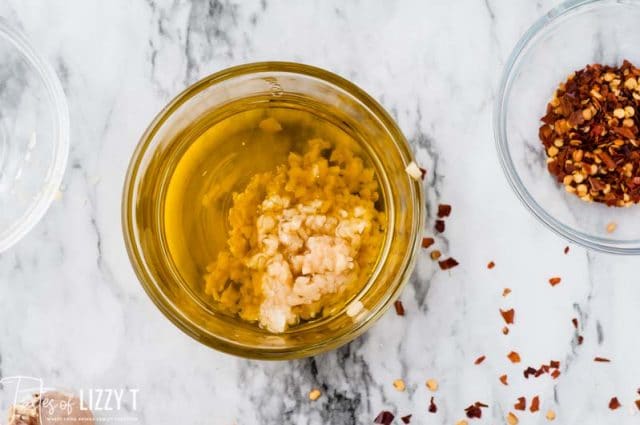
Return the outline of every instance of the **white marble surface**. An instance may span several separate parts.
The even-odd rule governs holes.
[[[630,413],[640,382],[640,284],[637,277],[638,259],[592,254],[575,246],[564,256],[565,242],[547,231],[519,204],[502,175],[493,146],[491,111],[500,71],[512,46],[532,21],[559,2],[550,0],[362,1],[273,1],[252,2],[161,0],[5,0],[0,3],[0,14],[25,30],[58,72],[68,97],[71,120],[72,148],[61,196],[35,230],[12,249],[0,255],[0,375],[41,376],[48,385],[68,388],[113,387],[140,388],[137,410],[131,413],[142,424],[368,424],[382,408],[413,416],[413,424],[453,424],[464,417],[463,408],[478,400],[490,405],[479,424],[501,424],[518,396],[540,394],[543,410],[555,409],[560,424],[632,424],[640,421]],[[425,251],[402,297],[407,313],[403,318],[390,311],[368,334],[338,351],[301,361],[268,363],[237,359],[202,347],[168,322],[146,296],[130,268],[120,229],[120,196],[128,160],[147,123],[173,95],[203,76],[234,64],[270,59],[299,61],[326,68],[353,80],[380,101],[393,114],[413,145],[420,162],[428,168],[429,233],[436,204],[448,202],[455,208],[439,244],[462,264],[448,273],[437,270]],[[562,375],[555,381],[546,376],[524,380],[522,369],[554,359],[562,361]],[[428,413],[427,377],[439,379],[438,414]],[[501,334],[500,307],[515,307],[516,323],[507,337]],[[547,423],[542,414],[519,413],[521,424]],[[585,344],[578,346],[570,318],[578,317]],[[511,366],[505,356],[512,349],[522,354],[523,364]],[[306,396],[311,387],[322,387],[323,397],[311,403]],[[625,406],[614,413],[606,407],[614,394]],[[396,377],[405,379],[408,389],[398,393],[391,384]],[[552,289],[546,279],[562,275],[563,283]],[[594,355],[612,358],[609,364],[593,363]],[[508,388],[497,380],[502,373],[510,374]],[[477,367],[472,361],[483,353],[488,359]],[[514,290],[508,298],[500,296],[506,285]],[[485,267],[490,259],[498,265],[491,271]]]

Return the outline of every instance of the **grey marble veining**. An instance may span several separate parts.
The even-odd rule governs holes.
[[[400,415],[413,414],[412,424],[453,424],[464,417],[464,408],[478,400],[490,405],[479,424],[501,424],[519,396],[541,395],[542,410],[555,409],[560,424],[638,424],[630,409],[640,383],[640,340],[634,338],[640,318],[640,287],[637,276],[638,259],[597,255],[572,246],[569,255],[562,254],[566,243],[546,230],[520,206],[504,179],[493,146],[491,111],[501,70],[513,45],[526,28],[558,1],[459,0],[407,1],[190,1],[6,0],[0,4],[0,15],[24,30],[55,68],[67,94],[71,117],[71,154],[60,197],[34,231],[12,249],[0,255],[0,375],[34,375],[57,387],[139,387],[138,408],[131,412],[143,424],[368,424],[384,408]],[[403,318],[390,311],[365,335],[344,348],[310,359],[275,364],[237,359],[201,346],[171,325],[144,294],[129,265],[120,230],[120,197],[127,163],[144,128],[163,105],[189,84],[224,67],[259,60],[291,60],[316,65],[350,78],[389,109],[411,142],[419,162],[427,168],[428,219],[425,232],[431,234],[438,202],[453,204],[453,213],[437,246],[460,261],[460,266],[448,272],[440,272],[425,252],[421,254],[415,272],[401,297],[407,312]],[[524,380],[522,369],[554,359],[562,361],[562,376]],[[427,413],[429,394],[423,382],[430,377],[439,380],[438,414]],[[499,308],[516,308],[516,322],[508,336],[502,335]],[[542,414],[521,413],[521,424],[547,423]],[[520,352],[524,362],[512,366],[505,357],[511,349]],[[608,401],[615,394],[624,405],[618,412],[608,411]],[[324,394],[315,403],[307,400],[309,389],[318,387]],[[391,382],[403,377],[408,389],[398,393]],[[563,276],[562,284],[552,289],[546,281],[552,276]],[[594,355],[612,358],[611,364],[593,364]],[[505,388],[497,378],[507,372],[510,384]],[[472,363],[481,354],[488,358],[478,367]],[[501,297],[503,287],[514,289],[508,298]],[[572,316],[579,319],[578,332],[571,325]],[[490,259],[497,263],[492,271],[485,267]],[[577,334],[584,335],[584,345],[577,345]]]

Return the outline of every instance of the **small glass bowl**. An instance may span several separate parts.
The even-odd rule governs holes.
[[[494,109],[494,131],[499,158],[509,183],[522,203],[547,227],[570,241],[590,249],[619,254],[640,254],[640,205],[623,208],[608,207],[598,203],[588,203],[565,191],[563,186],[557,183],[546,168],[546,155],[538,134],[540,119],[546,112],[546,107],[559,83],[565,81],[570,73],[592,63],[619,65],[626,59],[640,66],[640,49],[637,44],[640,39],[640,2],[633,0],[571,0],[562,4],[542,17],[530,28],[516,45],[506,65]],[[609,223],[615,223],[618,229],[610,233],[607,229]]]
[[[156,305],[175,325],[200,342],[221,351],[244,357],[263,359],[288,359],[314,355],[343,345],[360,335],[386,311],[397,297],[411,273],[421,240],[421,232],[425,214],[422,185],[407,175],[405,167],[414,160],[408,143],[391,118],[376,101],[350,82],[321,69],[295,63],[266,62],[244,65],[224,70],[199,81],[179,95],[156,117],[142,137],[130,163],[123,196],[123,226],[126,245],[135,271],[145,290]],[[204,279],[196,277],[191,279],[181,272],[166,240],[163,222],[167,186],[174,167],[168,153],[177,149],[189,127],[203,116],[214,117],[210,122],[214,123],[233,113],[239,113],[263,105],[278,107],[284,102],[295,108],[322,113],[322,117],[365,143],[377,173],[386,207],[387,225],[386,236],[377,265],[361,291],[341,309],[328,316],[295,326],[282,334],[272,334],[254,325],[223,313],[203,293]],[[241,139],[230,139],[228,143],[242,143]]]
[[[23,237],[43,216],[54,198],[63,177],[69,150],[69,123],[68,110],[64,93],[53,69],[38,56],[23,34],[9,26],[4,20],[0,19],[0,56],[2,63],[0,70],[0,143],[0,252],[4,251]]]

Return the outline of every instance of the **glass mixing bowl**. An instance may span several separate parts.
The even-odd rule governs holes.
[[[9,26],[4,20],[0,19],[0,213],[0,252],[6,250],[24,236],[43,216],[59,188],[67,161],[69,146],[69,125],[68,110],[63,90],[52,68],[38,56],[23,34]]]
[[[126,244],[134,268],[145,290],[162,312],[183,331],[210,347],[240,356],[264,359],[286,359],[313,355],[345,344],[365,331],[395,300],[411,272],[421,239],[421,231],[425,213],[422,185],[408,176],[404,168],[413,160],[409,145],[393,121],[377,102],[353,84],[324,70],[293,63],[268,62],[245,65],[225,70],[204,79],[185,90],[156,117],[143,136],[132,158],[125,185],[123,203],[123,225]],[[273,334],[216,309],[215,303],[203,294],[204,279],[185,279],[167,245],[163,223],[167,185],[175,164],[169,159],[192,123],[205,115],[214,123],[233,113],[240,113],[237,101],[252,99],[240,104],[250,108],[257,102],[269,105],[287,105],[312,111],[332,111],[321,116],[364,143],[378,176],[387,214],[386,236],[377,265],[359,293],[342,308],[328,316],[295,326],[282,334]],[[227,143],[243,143],[242,139],[230,139]]]
[[[591,249],[620,254],[640,254],[640,206],[616,208],[594,203],[588,203],[569,193],[551,176],[546,167],[546,155],[538,135],[540,119],[546,112],[546,107],[559,83],[564,81],[571,72],[592,63],[620,65],[625,58],[640,66],[640,49],[637,44],[640,39],[640,2],[633,0],[573,0],[564,3],[539,19],[525,34],[517,44],[507,63],[496,100],[494,114],[494,130],[499,158],[509,182],[519,199],[544,225],[570,241]],[[606,227],[612,222],[617,224],[617,231],[609,233]]]

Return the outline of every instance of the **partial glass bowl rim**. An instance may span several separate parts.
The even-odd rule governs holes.
[[[640,240],[615,240],[592,235],[575,229],[562,223],[546,211],[531,195],[519,177],[512,160],[509,148],[506,127],[506,117],[508,110],[506,101],[510,93],[514,72],[517,68],[519,61],[531,42],[551,24],[555,21],[581,8],[599,3],[613,5],[628,5],[640,7],[640,2],[633,0],[568,0],[548,12],[537,20],[524,34],[519,40],[510,54],[503,71],[494,105],[493,116],[493,125],[495,144],[501,166],[510,186],[523,205],[541,222],[549,229],[556,234],[571,242],[589,249],[606,253],[625,255],[640,255]]]
[[[36,51],[23,32],[8,24],[5,19],[0,18],[0,37],[12,44],[23,56],[32,69],[39,77],[47,92],[54,119],[54,132],[51,136],[54,140],[53,158],[47,180],[43,181],[40,194],[33,203],[28,213],[22,216],[20,220],[12,225],[12,229],[7,236],[0,240],[0,253],[8,249],[24,237],[42,219],[55,197],[61,183],[65,171],[69,153],[69,113],[65,95],[60,82],[53,68]]]
[[[266,350],[241,347],[209,334],[203,336],[202,329],[193,325],[166,296],[149,282],[139,243],[135,240],[131,216],[133,209],[133,188],[138,175],[144,153],[148,150],[153,138],[166,119],[186,101],[211,85],[235,77],[272,71],[293,74],[320,79],[339,88],[344,90],[364,104],[381,120],[392,134],[394,142],[407,158],[407,165],[414,160],[414,155],[406,138],[395,121],[378,102],[358,86],[342,77],[324,69],[300,63],[277,61],[268,61],[243,64],[224,69],[203,78],[187,87],[170,101],[153,119],[141,137],[132,155],[123,188],[122,217],[122,224],[126,247],[130,260],[140,284],[156,306],[175,326],[202,344],[226,353],[247,358],[266,360],[286,360],[312,356],[340,347],[361,335],[373,325],[393,304],[410,278],[417,260],[426,212],[424,202],[424,190],[421,182],[412,181],[414,193],[416,227],[407,248],[408,258],[398,283],[388,295],[383,304],[376,309],[369,312],[365,320],[360,320],[350,331],[339,336],[323,340],[303,349],[294,350],[284,349]]]

